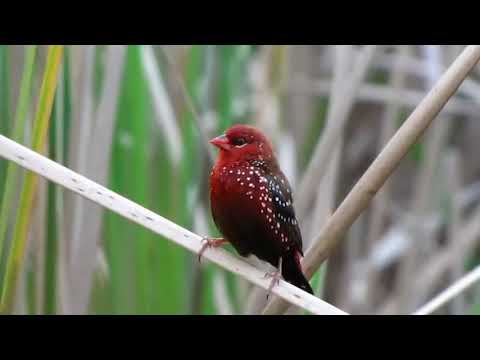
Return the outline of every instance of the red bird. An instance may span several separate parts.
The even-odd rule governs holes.
[[[212,216],[216,225],[225,238],[207,239],[199,254],[199,259],[207,247],[219,247],[229,242],[241,256],[254,255],[260,259],[269,263],[279,270],[272,274],[273,280],[269,290],[269,294],[281,274],[286,281],[312,294],[313,291],[302,271],[299,258],[303,256],[301,232],[294,211],[291,189],[287,179],[280,169],[270,142],[261,131],[253,127],[244,125],[236,125],[227,130],[225,134],[215,138],[209,142],[221,150],[210,176],[210,195]]]

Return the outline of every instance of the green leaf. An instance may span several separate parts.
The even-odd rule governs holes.
[[[26,175],[21,194],[14,231],[14,235],[12,245],[8,259],[6,272],[2,290],[1,305],[1,312],[11,312],[14,300],[18,277],[22,266],[28,232],[31,224],[31,217],[34,199],[37,187],[38,176],[29,171]],[[61,60],[63,52],[63,46],[59,45],[54,45],[49,47],[46,66],[35,118],[32,142],[32,149],[37,152],[43,152],[45,146],[49,123]]]

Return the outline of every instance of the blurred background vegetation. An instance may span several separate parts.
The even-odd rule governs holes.
[[[326,220],[397,129],[460,52],[464,46],[340,46],[296,45],[268,46],[246,45],[145,46],[64,46],[58,56],[61,62],[56,72],[55,55],[47,46],[0,46],[0,133],[42,152],[54,160],[201,235],[219,235],[211,220],[208,198],[208,176],[215,153],[206,142],[235,123],[249,123],[261,127],[273,140],[282,168],[296,190],[319,143],[331,143],[314,187],[307,187],[296,193],[305,249]],[[0,224],[0,288],[9,288],[9,275],[18,271],[11,312],[24,314],[238,314],[259,312],[266,300],[251,298],[252,285],[205,261],[199,264],[196,256],[180,247],[41,178],[33,202],[23,201],[29,184],[27,172],[0,159],[0,193],[2,197]],[[477,67],[365,212],[350,230],[340,247],[312,280],[317,295],[348,312],[356,314],[409,313],[480,262],[480,164],[478,160],[480,128],[480,71]],[[473,287],[440,310],[440,314],[480,314],[480,292]],[[8,268],[21,251],[23,229],[26,238],[23,260],[16,271]],[[50,120],[38,110],[47,107],[49,83],[54,95]],[[57,80],[47,76],[58,72]]]

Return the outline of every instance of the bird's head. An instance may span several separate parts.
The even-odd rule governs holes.
[[[272,145],[265,135],[258,129],[252,126],[244,125],[235,125],[227,130],[224,134],[211,140],[210,143],[214,145],[220,149],[220,161],[225,162],[239,161],[258,160],[268,162],[275,161]]]

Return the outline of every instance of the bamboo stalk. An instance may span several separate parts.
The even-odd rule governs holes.
[[[469,45],[443,75],[426,97],[417,107],[393,137],[360,179],[333,215],[327,222],[302,261],[302,265],[306,276],[310,279],[315,272],[326,259],[345,233],[362,212],[366,209],[377,192],[396,168],[408,151],[422,135],[433,120],[442,109],[480,59],[480,45]],[[283,313],[289,306],[283,300],[275,298],[266,307],[264,314]]]
[[[191,252],[198,253],[202,246],[202,237],[189,231],[143,207],[51,160],[5,137],[0,135],[0,156],[15,162],[21,166],[54,182],[140,225],[182,246]],[[271,280],[264,277],[265,273],[255,268],[244,261],[222,249],[211,249],[204,254],[202,258],[207,259],[229,271],[265,289],[269,287]],[[290,284],[281,280],[278,286],[275,286],[272,292],[286,301],[315,314],[325,314],[340,315],[346,313]]]

